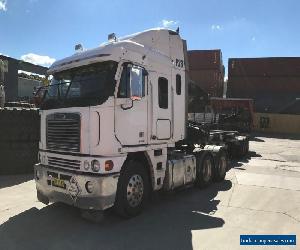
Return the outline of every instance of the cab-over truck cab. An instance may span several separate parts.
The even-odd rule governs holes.
[[[205,187],[212,179],[223,180],[226,174],[227,158],[225,149],[220,146],[210,146],[200,145],[192,151],[186,150],[182,142],[187,140],[186,125],[187,74],[186,45],[177,32],[165,29],[152,29],[120,39],[115,38],[95,49],[78,52],[72,56],[56,62],[50,68],[48,73],[52,76],[51,84],[45,94],[41,109],[41,135],[39,155],[40,162],[35,165],[35,176],[38,199],[43,202],[63,202],[83,209],[103,210],[114,206],[118,213],[125,216],[134,216],[140,212],[150,192],[163,189],[168,190],[195,183]]]

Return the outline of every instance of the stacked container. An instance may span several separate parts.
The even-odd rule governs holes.
[[[230,58],[228,64],[228,77],[227,96],[235,98],[253,98],[255,103],[255,108],[256,112],[267,112],[278,113],[283,111],[285,107],[294,102],[297,97],[300,97],[300,58],[292,57],[281,57],[279,58]]]
[[[221,50],[188,50],[189,69],[190,77],[193,82],[194,82],[211,96],[218,97],[223,97],[224,73],[225,69],[224,68],[222,60],[222,54]]]

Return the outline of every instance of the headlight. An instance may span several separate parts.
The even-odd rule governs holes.
[[[98,172],[100,169],[100,164],[98,160],[93,160],[91,164],[91,167],[94,172]]]
[[[85,170],[89,170],[90,166],[90,165],[89,161],[85,160],[83,164],[83,166]]]

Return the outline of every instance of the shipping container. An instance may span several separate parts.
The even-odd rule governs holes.
[[[300,77],[231,77],[228,79],[227,90],[227,95],[234,97],[241,97],[245,95],[250,95],[250,99],[255,94],[260,92],[267,93],[271,96],[278,93],[281,94],[287,94],[291,93],[300,95]]]
[[[295,101],[299,96],[299,92],[270,91],[265,89],[261,89],[255,88],[255,85],[251,84],[239,84],[233,87],[232,85],[232,81],[228,83],[227,96],[231,98],[250,98],[254,99],[254,104],[256,112],[270,112],[277,113],[281,112],[284,108]]]
[[[190,70],[190,76],[191,80],[195,82],[201,88],[212,96],[214,96],[218,97],[222,96],[223,92],[224,77],[223,73],[218,70]]]
[[[281,115],[282,114],[291,114],[300,115],[300,98],[296,98],[296,99],[288,104],[280,110]]]
[[[300,95],[300,57],[275,57],[273,58],[231,58],[228,62],[228,73],[227,96],[234,98],[254,98],[255,110],[258,112],[271,112],[278,113],[295,101]]]
[[[211,96],[219,97],[223,97],[224,74],[225,70],[222,60],[222,54],[221,50],[193,50],[188,52],[188,58],[190,78],[194,82]]]
[[[221,50],[189,50],[188,53],[189,66],[190,70],[197,70],[202,69],[200,70],[209,69],[215,69],[221,71],[222,71],[223,64],[222,59],[222,54]]]
[[[230,58],[228,64],[228,77],[245,76],[249,77],[251,76],[260,77],[264,76],[268,77],[272,76],[281,77],[300,77],[300,57],[274,57],[270,58]]]

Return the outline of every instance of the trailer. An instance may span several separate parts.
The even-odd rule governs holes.
[[[186,41],[181,38],[178,32],[166,29],[151,29],[119,39],[113,34],[109,34],[109,42],[91,50],[83,50],[79,44],[74,55],[55,62],[48,70],[48,74],[52,76],[52,81],[45,93],[40,109],[41,121],[41,136],[39,152],[39,162],[34,168],[38,200],[46,204],[50,202],[62,202],[88,211],[101,211],[113,207],[117,214],[127,217],[135,216],[142,211],[151,193],[162,190],[167,192],[178,188],[196,186],[203,188],[208,186],[213,182],[219,182],[225,179],[230,155],[237,136],[236,132],[213,131],[209,128],[188,121],[188,82],[189,82]]]
[[[235,99],[213,98],[196,84],[192,80],[189,84],[188,117],[189,127],[195,127],[204,131],[206,131],[207,139],[204,143],[206,145],[221,145],[227,149],[229,159],[236,159],[245,157],[249,151],[249,141],[250,137],[249,128],[253,128],[253,101],[249,99]],[[246,112],[247,112],[247,115],[240,115]]]
[[[251,133],[253,128],[254,112],[254,107],[253,109],[254,104],[253,99],[239,98],[210,98],[210,104],[215,112],[220,116],[218,129],[229,130],[236,130],[241,133],[247,134]]]

